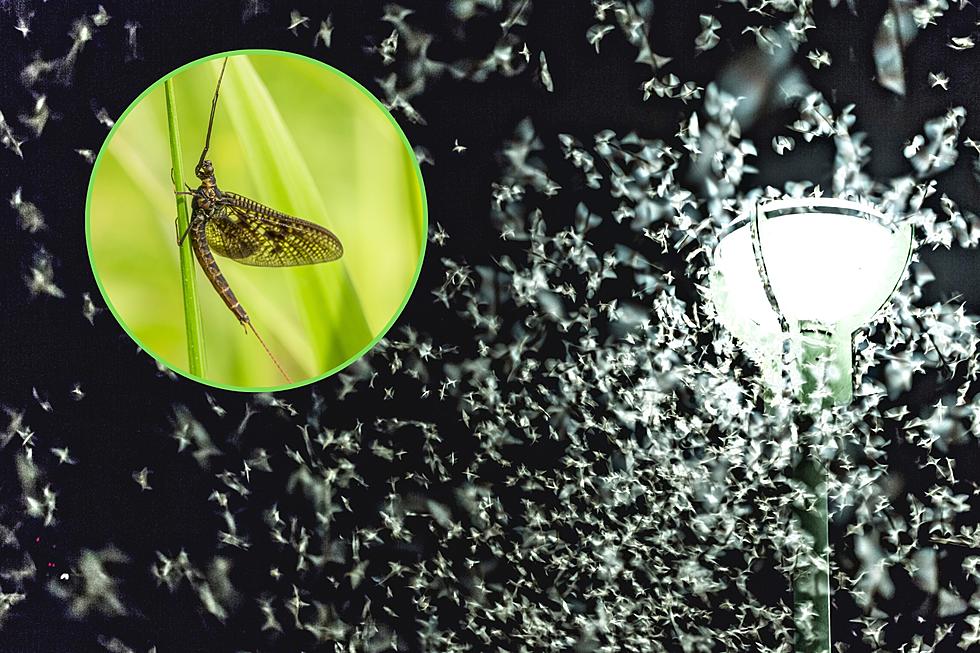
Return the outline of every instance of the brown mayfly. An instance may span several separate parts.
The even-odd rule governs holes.
[[[343,247],[339,239],[330,231],[313,222],[290,216],[235,193],[220,190],[216,183],[213,165],[207,157],[220,87],[227,62],[227,57],[222,66],[214,93],[205,143],[194,173],[200,181],[199,188],[175,192],[179,195],[192,195],[192,212],[187,229],[176,239],[179,247],[189,235],[192,249],[204,273],[225,304],[243,326],[252,331],[287,382],[289,377],[253,325],[245,309],[238,300],[218,266],[214,254],[248,265],[264,267],[287,267],[335,261],[343,256]]]

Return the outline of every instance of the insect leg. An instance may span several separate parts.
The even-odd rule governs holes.
[[[193,222],[193,214],[187,228],[182,235],[180,235],[178,223],[179,221],[179,217],[175,217],[175,233],[178,234],[177,241],[178,246],[181,246],[189,231],[190,226]],[[174,191],[175,196],[186,195],[196,196],[196,193],[191,190],[188,185],[188,191]]]
[[[171,175],[172,185],[174,186],[176,194],[187,194],[180,191],[176,191],[177,184],[176,181],[174,168],[172,166],[171,171]],[[187,191],[193,191],[194,189],[185,182],[184,184]]]
[[[183,243],[191,229],[191,224],[193,224],[193,218],[188,225],[188,227],[184,230],[183,234],[179,235],[177,242],[179,248]],[[175,219],[175,231],[179,229],[176,217]]]

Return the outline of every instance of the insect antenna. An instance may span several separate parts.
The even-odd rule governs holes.
[[[291,383],[291,379],[285,371],[270,349],[250,321],[246,322],[246,323],[256,337],[257,338],[268,355],[287,382]]]
[[[223,62],[218,81],[216,86],[211,108],[209,122],[206,137],[206,141],[199,160],[198,166],[200,167],[203,163],[206,157],[209,148],[210,140],[215,112],[218,99],[220,86],[228,59],[226,57]]]

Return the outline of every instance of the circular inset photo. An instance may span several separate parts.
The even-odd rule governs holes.
[[[421,268],[427,231],[425,193],[418,164],[404,133],[381,103],[355,81],[330,66],[302,56],[276,51],[235,51],[192,62],[166,76],[141,94],[114,125],[96,160],[88,190],[86,230],[90,260],[98,285],[114,316],[138,345],[169,369],[212,386],[245,391],[285,389],[318,380],[345,367],[372,347],[389,329],[409,299]]]

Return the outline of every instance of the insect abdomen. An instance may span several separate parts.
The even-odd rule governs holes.
[[[193,221],[191,228],[191,244],[196,257],[202,269],[216,291],[228,307],[242,324],[250,323],[248,314],[238,300],[219,268],[207,242],[205,219],[198,219]]]

